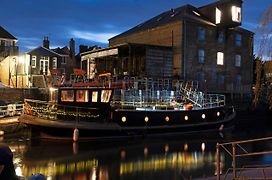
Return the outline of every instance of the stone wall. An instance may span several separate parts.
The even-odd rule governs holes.
[[[15,103],[23,102],[25,98],[32,99],[47,100],[48,98],[48,90],[44,89],[32,88],[28,89],[12,88],[0,88],[0,103],[4,104]]]

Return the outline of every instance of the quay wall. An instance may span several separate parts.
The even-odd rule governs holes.
[[[15,103],[23,102],[25,98],[32,99],[47,100],[48,98],[48,90],[40,88],[0,88],[0,104],[4,104]]]

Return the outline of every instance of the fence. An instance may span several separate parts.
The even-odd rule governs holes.
[[[0,107],[0,117],[4,117],[11,116],[21,115],[23,111],[23,104],[7,104],[9,105],[1,106]]]
[[[258,156],[270,154],[272,155],[272,150],[264,151],[252,152],[248,151],[245,147],[246,144],[267,141],[272,141],[272,137],[265,137],[267,138],[251,139],[252,140],[237,141],[226,143],[219,144],[219,142],[216,146],[216,170],[217,180],[220,180],[221,176],[220,177],[221,166],[220,168],[221,162],[220,157],[221,149],[227,152],[227,154],[231,156],[232,158],[232,167],[228,169],[226,173],[225,174],[223,179],[227,179],[231,172],[232,172],[232,178],[230,179],[242,179],[246,178],[245,175],[248,178],[261,179],[271,179],[272,175],[272,164],[254,164],[256,165],[251,164],[249,165],[245,164],[241,164],[241,168],[237,166],[237,158],[244,158],[254,156]],[[261,177],[258,177],[258,173],[262,173],[259,176],[261,175]]]

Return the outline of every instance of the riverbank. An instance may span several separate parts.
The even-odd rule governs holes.
[[[3,131],[4,133],[4,134],[16,132],[20,130],[24,127],[18,120],[19,116],[15,116],[11,117],[8,117],[0,118],[0,131]]]

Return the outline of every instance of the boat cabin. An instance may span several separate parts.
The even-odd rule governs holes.
[[[62,87],[57,90],[57,95],[56,99],[59,105],[64,105],[82,107],[106,107],[110,106],[110,104],[112,97],[112,89],[106,88],[85,87]]]

